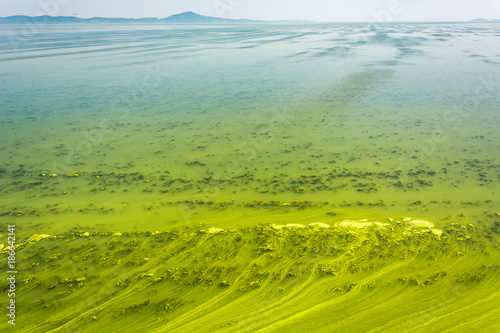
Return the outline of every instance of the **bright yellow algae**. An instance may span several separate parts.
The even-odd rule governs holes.
[[[120,38],[108,38],[106,43],[125,45],[123,54],[115,46],[77,55],[79,61],[60,49],[71,39],[67,27],[42,29],[37,34],[44,49],[24,50],[25,56],[6,59],[4,89],[1,150],[4,154],[0,171],[0,216],[6,224],[16,224],[19,320],[16,329],[25,332],[426,332],[499,331],[498,237],[500,230],[498,191],[498,104],[494,81],[497,65],[490,41],[497,32],[491,25],[474,25],[472,34],[461,23],[459,35],[453,25],[410,24],[376,26],[363,38],[362,26],[332,26],[248,25],[205,29],[188,26],[168,30],[145,27],[120,30]],[[6,230],[0,230],[0,265],[6,267],[8,253]],[[45,47],[55,35],[65,39],[50,50]],[[81,77],[73,91],[65,73]],[[445,44],[448,58],[436,57],[436,50]],[[152,81],[142,65],[151,64],[156,76]],[[7,272],[1,271],[0,278],[5,292]],[[55,76],[50,59],[57,59],[58,70]]]
[[[415,228],[399,219],[380,225],[374,224],[363,226],[334,224],[329,227],[303,228],[262,225],[228,231],[215,227],[189,231],[171,230],[144,232],[113,232],[92,232],[93,237],[73,232],[56,236],[32,235],[29,246],[20,250],[19,255],[26,258],[20,265],[19,302],[35,298],[28,309],[34,317],[45,318],[40,322],[26,322],[20,325],[23,330],[77,329],[87,332],[98,332],[126,327],[143,318],[151,319],[140,324],[143,330],[164,332],[225,331],[230,332],[257,330],[265,332],[286,331],[299,332],[313,326],[317,332],[336,330],[365,331],[375,328],[385,329],[387,318],[393,318],[390,331],[404,331],[423,324],[434,332],[442,328],[441,321],[433,321],[421,313],[438,306],[443,319],[459,327],[468,327],[445,314],[458,310],[472,318],[481,318],[485,312],[490,316],[499,314],[496,308],[467,308],[465,304],[490,299],[499,293],[496,282],[500,267],[496,259],[499,253],[498,234],[471,224],[450,223],[444,226],[439,236],[425,228]],[[64,253],[53,255],[54,249],[64,246]],[[404,295],[406,306],[394,306],[402,301],[398,295]],[[381,308],[386,317],[380,316]]]

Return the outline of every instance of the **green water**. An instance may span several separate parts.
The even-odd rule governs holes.
[[[359,24],[123,25],[62,25],[27,27],[0,26],[1,157],[0,174],[0,244],[7,246],[7,225],[16,225],[16,327],[2,320],[0,328],[23,332],[370,332],[493,332],[500,330],[499,289],[500,177],[498,156],[500,145],[498,24],[419,24],[363,25]],[[3,290],[7,291],[7,267],[0,272]],[[5,268],[9,257],[4,247],[0,261]],[[5,291],[0,301],[4,310],[10,300]]]

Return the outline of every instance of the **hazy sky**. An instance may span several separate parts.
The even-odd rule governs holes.
[[[0,16],[22,15],[37,16],[41,15],[91,17],[97,16],[108,17],[126,17],[130,18],[147,17],[157,17],[161,18],[186,11],[191,11],[204,15],[231,18],[246,18],[264,20],[304,20],[327,21],[461,21],[477,18],[500,19],[500,0],[0,0]]]

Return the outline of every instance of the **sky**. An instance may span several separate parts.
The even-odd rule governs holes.
[[[162,18],[175,14],[187,11],[191,11],[203,15],[228,18],[247,18],[257,20],[309,20],[323,22],[360,22],[437,21],[465,21],[476,18],[495,19],[500,19],[500,0],[0,0],[0,17],[18,15],[38,16],[42,15],[61,16],[75,16],[84,18],[95,17],[124,17],[129,18],[152,17]]]

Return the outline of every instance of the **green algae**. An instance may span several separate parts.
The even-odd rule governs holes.
[[[0,54],[0,65],[4,65],[1,131],[0,220],[16,226],[18,277],[18,329],[23,332],[218,332],[448,332],[499,330],[498,240],[500,227],[498,193],[498,94],[492,89],[497,67],[487,59],[489,40],[496,30],[483,26],[480,34],[456,33],[453,44],[415,35],[437,30],[455,33],[458,26],[416,24],[396,27],[389,25],[375,27],[376,33],[359,42],[348,27],[241,26],[236,34],[231,27],[156,29],[145,27],[119,32],[119,49],[77,52],[79,58],[47,49],[43,61],[28,57]],[[92,44],[92,35],[83,33],[74,39],[67,26],[58,29],[61,37],[40,28],[40,39],[63,38],[77,46],[81,37]],[[7,260],[5,231],[0,231],[0,264]],[[459,56],[473,42],[484,57]],[[483,93],[476,110],[467,103],[477,90]],[[8,289],[4,271],[0,271],[1,288]],[[130,44],[140,39],[153,48]],[[276,34],[286,36],[279,40],[266,39]],[[397,29],[409,30],[394,37]]]
[[[315,327],[315,331],[345,329],[346,322],[356,318],[349,331],[363,331],[376,328],[384,324],[373,319],[378,310],[378,304],[385,304],[384,315],[389,318],[413,317],[413,321],[396,321],[391,330],[410,331],[421,318],[425,307],[439,307],[441,314],[454,309],[462,302],[481,302],[484,296],[498,295],[496,281],[500,268],[497,262],[499,234],[475,224],[448,223],[437,235],[429,221],[392,218],[383,223],[358,221],[328,225],[313,222],[308,226],[290,224],[282,227],[265,224],[246,228],[224,229],[220,228],[172,230],[140,232],[118,232],[73,230],[57,235],[32,235],[18,245],[19,267],[19,301],[36,321],[18,323],[23,331],[60,331],[77,329],[83,332],[99,332],[128,326],[140,319],[142,330],[165,332],[257,330],[267,332],[286,330],[300,331],[300,327]],[[484,316],[499,316],[498,310],[466,307],[468,316],[478,321]],[[403,294],[406,300],[404,307],[391,307],[399,298]],[[432,332],[441,327],[439,321],[431,321],[428,327]],[[361,302],[364,306],[350,314],[353,302]],[[315,317],[314,323],[301,322],[300,316]],[[340,313],[344,314],[340,321],[332,321]],[[460,300],[467,293],[467,300]]]

